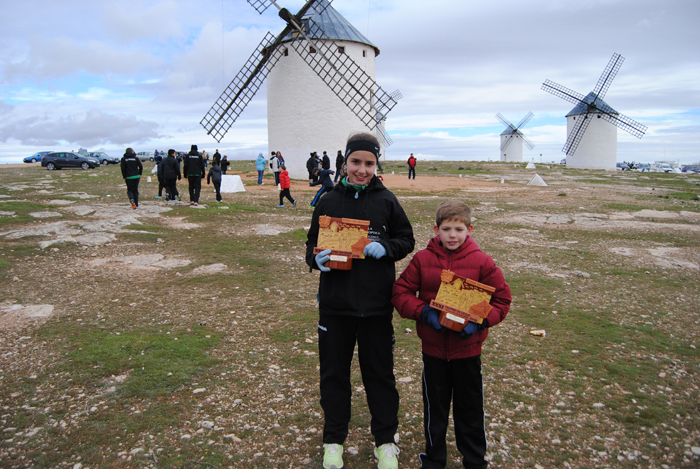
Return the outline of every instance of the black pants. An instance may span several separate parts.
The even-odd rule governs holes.
[[[280,171],[272,173],[274,174],[275,185],[278,185],[280,182],[279,177],[281,173],[282,172],[278,172]]]
[[[201,189],[201,176],[188,176],[189,190],[190,202],[198,203],[200,195]]]
[[[162,178],[158,177],[159,188],[158,191],[158,196],[162,197],[162,192],[165,187],[165,180]],[[167,191],[166,189],[166,193],[167,195]]]
[[[408,178],[409,179],[411,179],[411,174],[413,175],[413,179],[415,179],[415,168],[413,167],[409,167]]]
[[[281,190],[280,195],[280,200],[279,204],[283,206],[283,200],[285,196],[291,203],[294,203],[294,199],[291,196],[289,187]]]
[[[469,469],[479,469],[486,468],[488,463],[484,459],[487,448],[484,414],[483,395],[483,387],[480,356],[447,361],[423,354],[423,375],[424,429],[426,442],[425,453],[419,456],[423,468],[445,468],[447,459],[446,436],[451,399],[453,402],[453,415],[457,448],[463,456],[463,467]]]
[[[175,200],[179,194],[177,187],[177,179],[165,179],[166,200]]]
[[[221,185],[221,180],[217,181],[216,181],[212,179],[212,182],[214,186],[216,193],[216,200],[221,202],[222,198],[220,191]]]
[[[332,187],[322,186],[318,191],[315,196],[310,205],[313,207],[317,204],[323,194],[332,190]]]
[[[371,432],[375,439],[376,446],[394,442],[394,435],[398,428],[398,416],[399,400],[393,368],[394,333],[391,315],[361,318],[352,316],[321,315],[319,321],[320,393],[325,419],[323,443],[343,444],[348,434],[348,427],[351,416],[351,366],[356,342],[358,346],[359,363],[371,418]]]
[[[138,198],[139,194],[138,189],[140,178],[134,178],[132,179],[125,179],[127,190],[127,196],[130,201],[134,201],[135,205],[138,206],[139,202]]]

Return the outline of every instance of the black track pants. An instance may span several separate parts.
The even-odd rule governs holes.
[[[198,203],[200,195],[201,189],[201,176],[188,176],[190,202]]]
[[[127,196],[130,202],[132,199],[137,207],[139,203],[139,194],[138,190],[140,178],[134,178],[132,179],[125,179],[126,183],[127,191]]]

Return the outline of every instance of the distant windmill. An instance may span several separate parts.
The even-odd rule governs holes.
[[[592,92],[585,96],[546,79],[541,89],[577,105],[567,115],[567,141],[562,151],[567,154],[566,163],[568,167],[598,169],[615,169],[617,156],[617,127],[641,139],[646,131],[647,127],[617,112],[603,100],[607,91],[625,59],[621,55],[614,53]],[[602,121],[612,122],[613,126],[608,125]]]
[[[329,0],[308,0],[295,16],[272,0],[246,0],[261,14],[273,4],[279,11],[279,16],[288,24],[278,36],[268,33],[231,83],[200,122],[209,135],[220,141],[243,111],[267,77],[268,119],[268,140],[269,150],[281,151],[290,174],[295,178],[306,177],[305,162],[310,152],[326,150],[332,155],[337,150],[343,150],[348,135],[355,131],[368,131],[376,134],[384,148],[392,143],[384,127],[387,115],[401,98],[401,92],[386,93],[374,80],[374,58],[380,51],[332,7]]]
[[[523,162],[523,150],[522,146],[524,142],[531,151],[535,146],[530,140],[525,137],[520,129],[526,125],[531,120],[534,115],[531,111],[516,125],[511,124],[504,116],[499,113],[496,116],[502,123],[506,125],[506,129],[501,134],[500,157],[500,161],[515,162]]]

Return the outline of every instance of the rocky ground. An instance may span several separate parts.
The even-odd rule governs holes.
[[[216,204],[209,186],[199,208],[154,200],[155,184],[142,182],[142,206],[135,212],[127,205],[118,168],[50,172],[31,165],[0,169],[0,432],[0,461],[4,467],[320,467],[322,412],[318,403],[318,368],[315,295],[319,277],[304,264],[304,243],[314,190],[296,180],[291,190],[298,207],[274,208],[279,196],[273,184],[255,185],[252,166],[233,166],[246,184],[246,193],[224,194],[224,204]],[[536,169],[549,186],[527,186],[535,172],[514,165],[455,162],[425,165],[414,182],[406,180],[401,164],[385,164],[385,184],[396,193],[412,221],[419,250],[431,237],[435,206],[443,197],[459,198],[474,207],[475,240],[497,261],[514,291],[514,303],[509,318],[491,332],[483,356],[491,467],[698,467],[700,459],[700,362],[697,350],[700,290],[699,285],[700,176],[570,171],[555,166]],[[413,323],[396,318],[396,376],[401,397],[400,428],[401,467],[415,466],[423,443],[420,346]],[[355,364],[353,417],[345,461],[348,468],[375,467],[363,385]],[[453,443],[448,467],[461,467]],[[546,329],[546,338],[530,335],[532,329]]]

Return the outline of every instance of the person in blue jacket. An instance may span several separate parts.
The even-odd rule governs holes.
[[[332,177],[334,171],[327,169],[320,169],[316,168],[313,173],[319,178],[315,181],[308,185],[313,186],[321,184],[321,187],[316,194],[313,200],[309,205],[311,207],[315,207],[317,203],[321,197],[325,192],[329,192],[334,188],[334,183]]]
[[[257,184],[262,186],[263,182],[263,177],[267,162],[266,161],[264,157],[262,151],[257,158],[256,161],[256,168],[258,175],[258,180]]]

